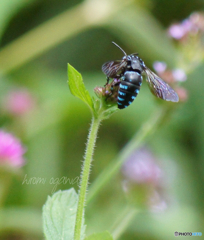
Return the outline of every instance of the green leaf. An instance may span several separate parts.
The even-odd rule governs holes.
[[[107,231],[99,233],[95,233],[85,238],[85,240],[113,240],[113,238],[109,232]]]
[[[77,206],[78,200],[78,196],[74,189],[72,187],[71,189],[63,191],[59,191],[55,193],[52,197],[48,196],[48,198],[44,206],[43,207],[43,225],[44,233],[46,237],[47,240],[59,240],[61,239],[66,240],[70,240],[74,239],[74,232],[76,216]],[[85,228],[83,224],[82,234],[84,237],[84,234]]]
[[[84,84],[83,81],[81,74],[73,67],[69,64],[68,65],[68,83],[71,93],[75,96],[79,98],[83,101],[93,110],[93,102],[91,97],[89,93],[86,89]]]

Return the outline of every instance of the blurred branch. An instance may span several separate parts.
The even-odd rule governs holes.
[[[20,10],[18,9],[20,9],[28,5],[34,1],[35,0],[28,0],[30,1],[25,0],[21,0],[15,1],[16,0],[5,1],[1,0],[0,5],[0,36],[1,36],[5,29],[12,16]]]
[[[110,232],[111,232],[114,240],[119,239],[122,234],[124,233],[128,226],[132,221],[136,215],[136,214],[140,212],[134,208],[129,207],[127,206],[123,212],[119,217],[112,227]]]
[[[132,152],[139,148],[144,141],[151,135],[156,131],[163,121],[168,118],[168,116],[173,109],[171,104],[170,103],[167,107],[166,103],[162,108],[159,108],[157,112],[153,114],[152,118],[151,118],[145,123],[143,125],[140,129],[127,144],[113,161],[105,168],[97,178],[91,185],[89,190],[88,193],[87,203],[91,201],[104,186],[105,185],[111,180],[120,169],[123,164]]]
[[[31,60],[37,57],[41,54],[67,39],[84,30],[96,24],[100,24],[109,17],[113,17],[113,14],[124,8],[127,5],[131,4],[133,0],[124,1],[118,0],[87,0],[82,3],[72,8],[44,23],[15,40],[3,48],[0,52],[0,65],[2,73],[6,73],[21,66]]]

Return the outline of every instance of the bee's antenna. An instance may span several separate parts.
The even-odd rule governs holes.
[[[112,41],[112,43],[116,46],[123,52],[126,57],[127,55],[126,53],[119,45]]]

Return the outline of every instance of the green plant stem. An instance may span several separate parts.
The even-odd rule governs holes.
[[[130,223],[132,220],[136,215],[139,211],[131,207],[127,207],[119,217],[112,227],[111,230],[112,235],[114,240],[118,239],[127,228]]]
[[[108,183],[113,176],[118,172],[122,165],[127,159],[133,151],[140,147],[140,146],[148,136],[155,132],[158,127],[165,117],[169,109],[166,107],[167,108],[162,108],[158,109],[158,111],[154,113],[152,118],[142,126],[140,130],[135,134],[131,140],[122,150],[119,154],[102,172],[97,178],[91,185],[88,193],[87,202],[89,202],[93,199],[106,183]]]
[[[83,6],[79,5],[57,16],[35,28],[29,31],[14,41],[10,43],[6,46],[0,51],[0,63],[2,72],[6,73],[21,66],[27,62],[37,57],[44,52],[59,44],[68,38],[88,27],[87,21],[84,21],[83,17],[77,17],[79,16],[83,16]]]
[[[86,0],[81,3],[56,16],[35,28],[29,31],[4,47],[0,51],[0,59],[1,73],[5,74],[20,67],[24,64],[39,56],[57,45],[79,33],[95,25],[108,21],[109,18],[113,18],[113,14],[117,13],[118,11],[131,4],[134,0],[121,1],[123,0],[99,0],[101,1],[93,0]],[[106,11],[102,11],[103,8],[106,8]]]
[[[101,119],[99,118],[93,117],[87,142],[85,155],[83,167],[81,177],[81,181],[79,193],[79,197],[77,211],[75,227],[74,239],[76,240],[80,240],[81,239],[81,235],[82,221],[84,213],[84,208],[86,199],[86,195],[89,177],[91,166],[92,158],[94,150],[97,134]]]

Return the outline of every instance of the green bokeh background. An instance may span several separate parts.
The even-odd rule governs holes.
[[[29,239],[34,240],[43,239],[41,219],[41,209],[47,198],[52,193],[54,185],[49,182],[51,178],[55,179],[65,177],[72,179],[80,176],[81,167],[91,116],[90,112],[83,102],[71,95],[67,85],[67,66],[68,62],[82,74],[86,87],[94,97],[93,89],[97,86],[103,86],[106,80],[101,70],[101,66],[105,61],[121,58],[121,52],[110,43],[114,41],[122,47],[127,53],[138,52],[147,65],[151,67],[155,60],[166,61],[170,67],[176,67],[176,57],[178,52],[173,43],[166,35],[165,29],[171,24],[187,17],[194,11],[204,10],[204,1],[200,0],[156,0],[134,1],[115,12],[98,24],[91,24],[50,47],[41,51],[37,56],[31,56],[21,64],[16,65],[5,70],[7,65],[3,64],[13,51],[9,46],[20,38],[44,24],[53,20],[58,15],[67,11],[67,15],[83,1],[47,0],[40,1],[36,0],[0,0],[0,48],[0,70],[2,74],[0,80],[0,102],[8,92],[16,87],[26,87],[35,96],[37,103],[36,109],[27,116],[19,118],[13,118],[1,113],[0,120],[1,127],[13,133],[21,139],[27,148],[26,159],[26,165],[23,167],[21,177],[13,177],[4,206],[0,212],[0,239]],[[178,105],[170,119],[148,140],[147,145],[162,164],[164,172],[168,177],[169,183],[166,187],[170,199],[167,210],[161,213],[141,213],[134,219],[120,239],[174,239],[174,231],[195,232],[203,232],[204,201],[204,109],[203,86],[204,66],[202,63],[197,69],[188,76],[188,80],[181,85],[188,90],[189,96],[188,101]],[[89,183],[94,181],[100,173],[125,145],[143,123],[149,119],[160,105],[144,83],[140,93],[135,102],[123,111],[119,111],[110,118],[102,123],[97,141],[93,165]],[[110,227],[123,210],[126,200],[121,185],[121,175],[120,173],[107,184],[95,199],[87,205],[86,218],[87,234],[99,231],[110,230]],[[81,15],[77,14],[68,22],[63,25],[64,32],[72,31],[75,21],[80,20]],[[21,184],[26,176],[28,180],[33,177],[46,179],[46,184]],[[78,191],[78,184],[59,184],[56,190],[73,187]],[[31,40],[31,46],[38,48],[38,41]],[[31,48],[21,54],[29,56]],[[91,1],[96,5],[103,1]],[[54,40],[57,33],[51,32]],[[45,36],[50,30],[45,28]],[[29,44],[23,41],[21,46]]]

